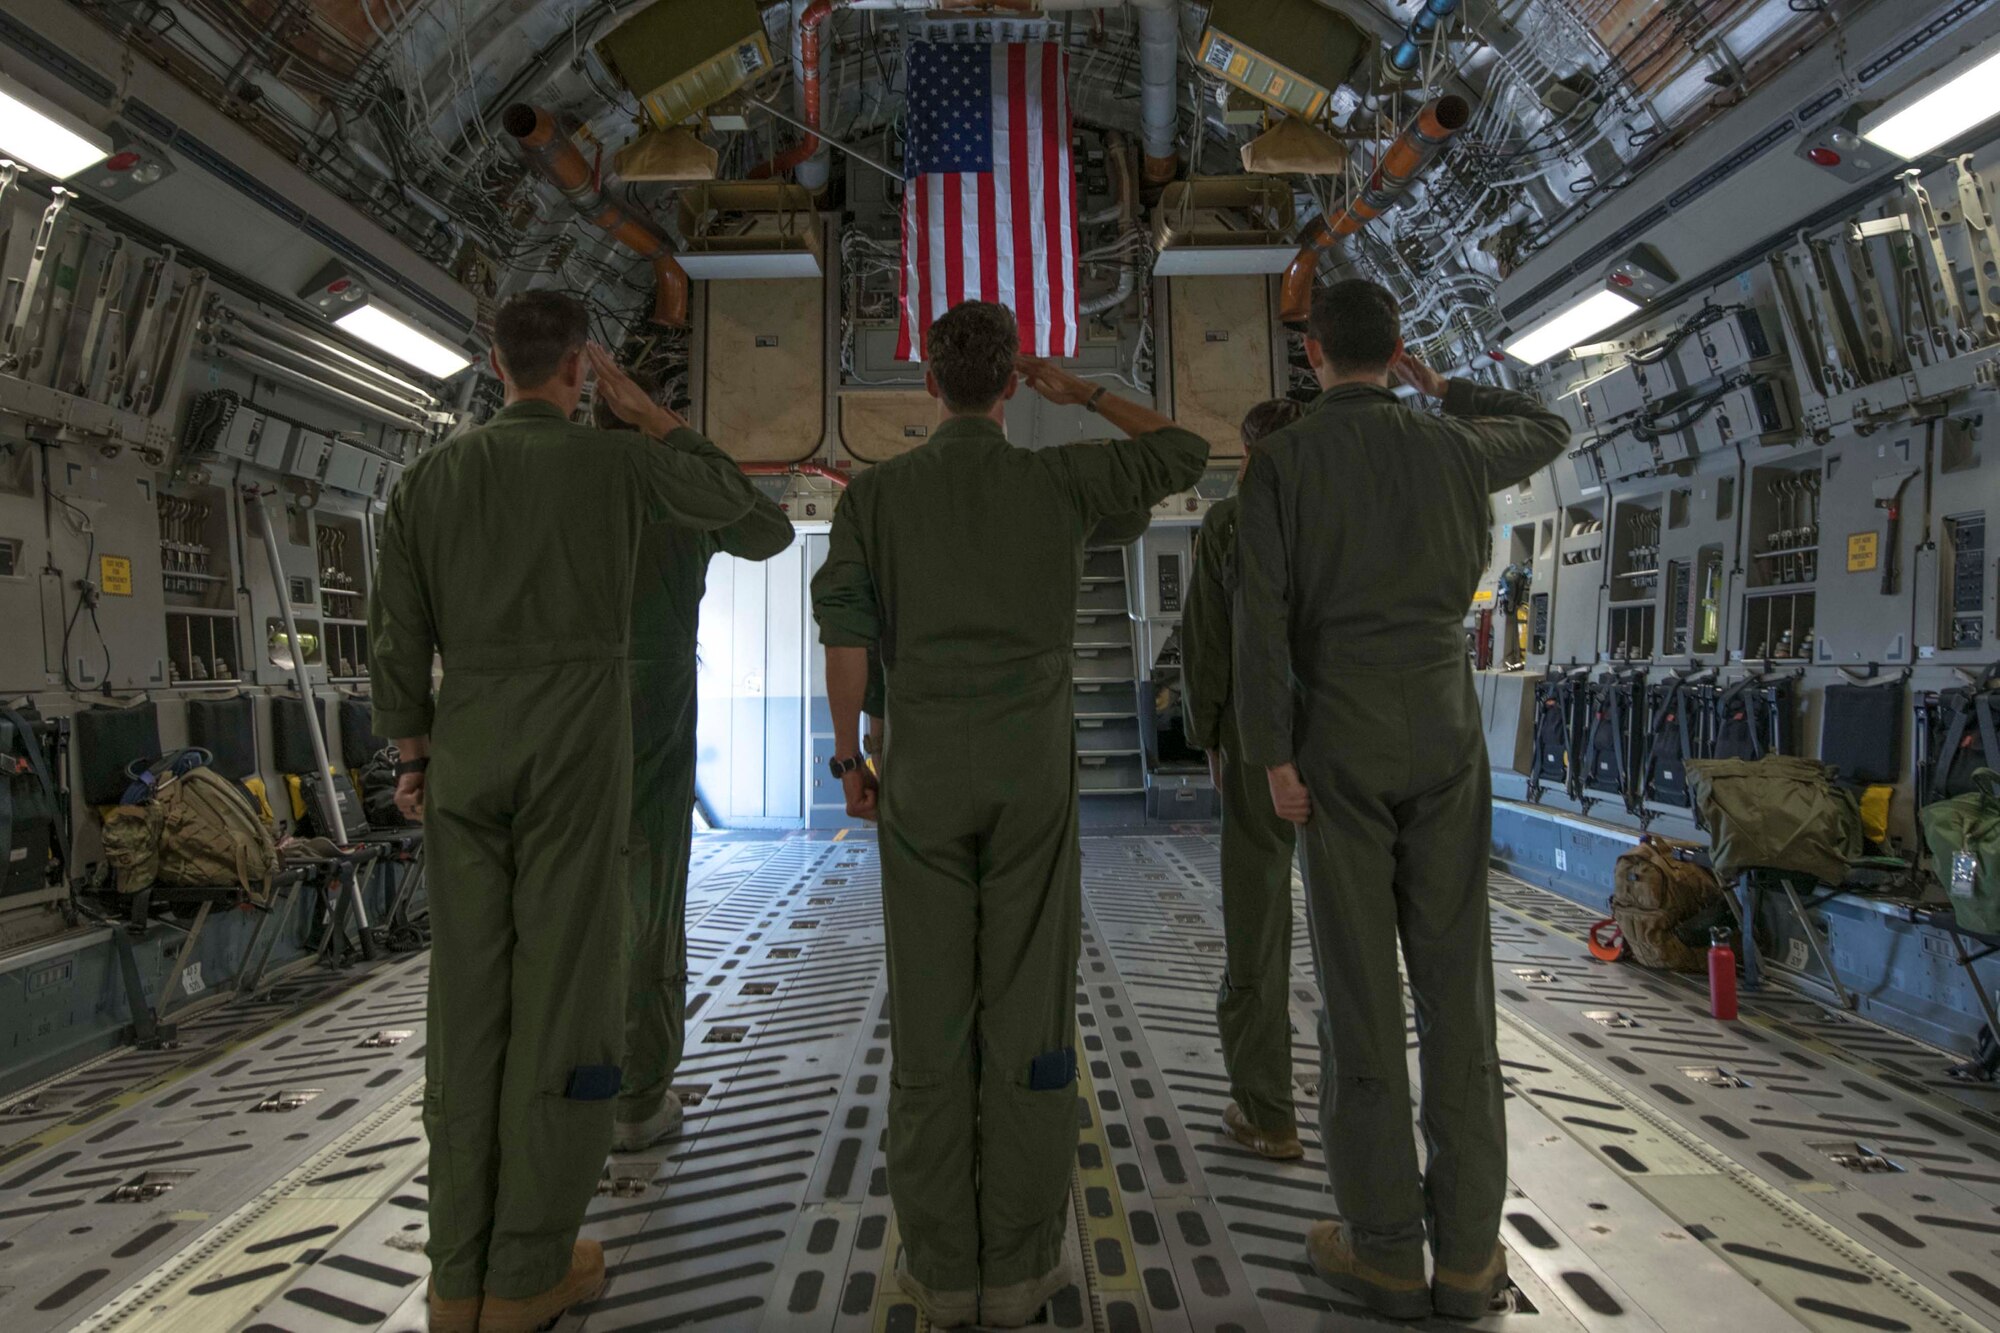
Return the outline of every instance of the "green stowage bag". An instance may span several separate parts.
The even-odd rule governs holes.
[[[2000,934],[2000,773],[1982,767],[1973,776],[1974,791],[1938,801],[1922,809],[1919,816],[1926,843],[1935,861],[1937,874],[1946,886],[1955,917],[1962,928],[1981,934]]]
[[[1833,784],[1829,768],[1817,762],[1789,756],[1769,755],[1757,760],[1726,759],[1693,761],[1687,765],[1699,811],[1712,839],[1712,858],[1717,874],[1726,884],[1747,869],[1760,868],[1809,874],[1828,885],[1842,883],[1851,862],[1862,855],[1864,840],[1856,797]]]

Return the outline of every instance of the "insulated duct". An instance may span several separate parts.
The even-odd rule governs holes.
[[[1177,73],[1180,33],[1178,0],[1139,0],[1139,16],[1142,128],[1145,159],[1145,179],[1150,186],[1159,187],[1177,176]]]
[[[793,12],[792,54],[798,113],[808,132],[798,142],[748,173],[749,179],[758,180],[794,170],[796,183],[816,194],[826,187],[830,171],[830,154],[817,133],[822,124],[822,83],[824,68],[823,29],[835,9],[833,0],[791,0]]]
[[[1428,102],[1383,156],[1360,193],[1331,214],[1322,214],[1305,229],[1300,250],[1283,276],[1280,317],[1288,325],[1302,325],[1308,319],[1320,255],[1367,225],[1397,198],[1450,140],[1471,121],[1471,105],[1460,97],[1449,95]]]
[[[514,103],[502,115],[502,126],[518,143],[527,161],[544,177],[556,185],[575,209],[587,220],[636,255],[651,260],[656,283],[656,297],[651,322],[680,328],[688,323],[690,292],[688,276],[674,257],[669,240],[656,227],[603,196],[592,171],[573,141],[560,131],[548,110],[525,103]]]
[[[1404,37],[1389,55],[1389,64],[1396,72],[1408,74],[1415,71],[1421,59],[1424,44],[1429,41],[1433,33],[1460,8],[1461,0],[1428,0],[1412,21]]]

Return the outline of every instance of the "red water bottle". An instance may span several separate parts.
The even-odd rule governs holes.
[[[1736,954],[1729,944],[1729,930],[1719,926],[1711,929],[1711,946],[1708,957],[1711,1014],[1717,1020],[1732,1021],[1738,1018]]]

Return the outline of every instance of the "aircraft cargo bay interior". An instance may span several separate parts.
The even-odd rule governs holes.
[[[0,1325],[12,1333],[630,1330],[1760,1330],[2000,1330],[2000,565],[1984,536],[2000,495],[1984,413],[2000,404],[2000,4],[1945,0],[0,0]]]

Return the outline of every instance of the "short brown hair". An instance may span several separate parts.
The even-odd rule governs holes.
[[[1243,421],[1241,427],[1242,442],[1248,450],[1270,434],[1297,421],[1303,415],[1303,405],[1295,399],[1281,398],[1265,401],[1252,408]]]
[[[543,290],[518,293],[502,304],[494,320],[494,342],[502,366],[517,388],[533,391],[554,378],[565,357],[581,349],[588,337],[587,311],[581,302],[563,293]]]
[[[1394,297],[1381,285],[1362,279],[1347,279],[1319,289],[1311,307],[1309,327],[1312,338],[1319,343],[1331,369],[1340,374],[1364,373],[1386,368],[1394,358],[1401,338],[1400,316]]]
[[[1014,313],[1001,305],[969,300],[954,307],[933,324],[926,339],[928,369],[938,382],[946,408],[955,414],[983,413],[1001,399],[1014,372],[1019,346],[1019,329]]]

